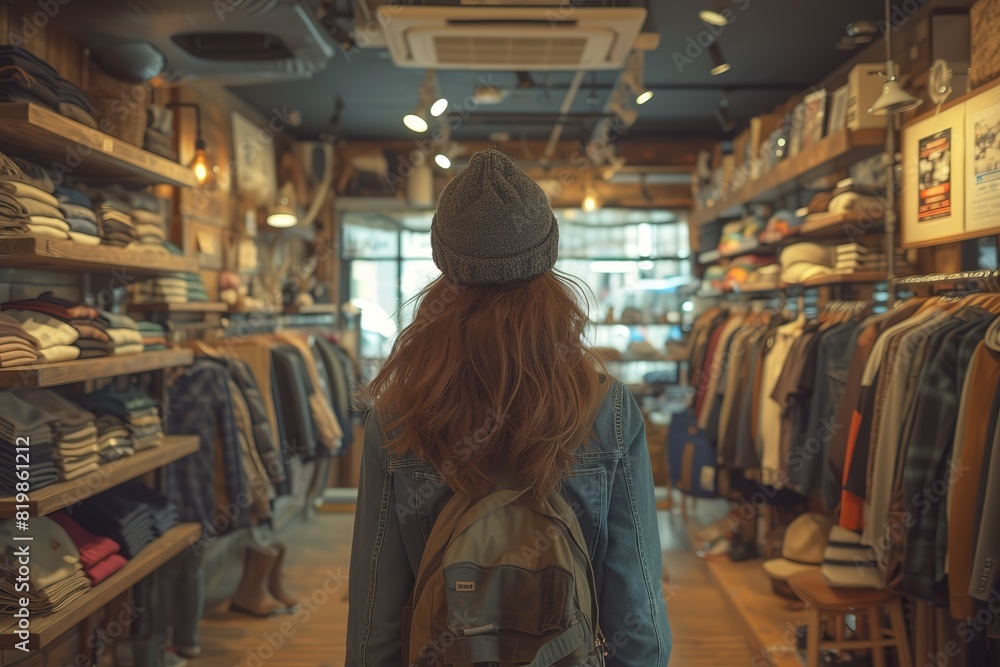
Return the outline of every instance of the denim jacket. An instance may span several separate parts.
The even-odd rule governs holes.
[[[643,418],[634,398],[620,381],[614,381],[594,421],[595,440],[577,452],[577,461],[559,491],[578,515],[594,568],[600,611],[600,626],[608,642],[607,667],[666,667],[670,656],[671,638],[661,580],[662,561],[651,468]],[[367,422],[350,568],[347,667],[400,667],[402,609],[407,605],[427,539],[438,514],[452,494],[442,478],[425,460],[409,456],[398,456],[387,451],[380,421],[374,409]]]

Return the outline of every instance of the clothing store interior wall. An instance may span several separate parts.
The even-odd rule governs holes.
[[[487,393],[476,349],[456,361],[466,317],[451,310],[492,308],[462,296],[468,286],[442,270],[439,199],[453,178],[502,198],[506,211],[532,198],[475,163],[500,164],[495,148],[526,174],[559,236],[552,271],[575,284],[587,319],[581,345],[609,389],[588,443],[556,443],[574,453],[554,494],[584,508],[565,533],[590,548],[590,586],[605,609],[636,610],[593,621],[590,651],[607,667],[1000,667],[1000,0],[0,0],[0,665],[29,667],[527,665],[509,645],[541,647],[533,666],[578,664],[553,652],[574,627],[435,624],[434,649],[417,652],[414,582],[449,587],[434,604],[459,606],[493,570],[471,564],[461,576],[421,553],[447,536],[435,523],[455,477],[388,446],[390,410],[369,389],[403,377],[406,361],[379,375],[432,318],[455,317],[455,340],[437,346],[441,371],[463,363]],[[520,415],[494,414],[443,458],[461,466],[499,431],[517,437]],[[517,577],[510,609],[552,602]],[[614,571],[629,573],[643,603],[621,603]],[[469,238],[493,249],[487,221],[465,220]],[[524,284],[473,286],[497,298],[532,289]],[[518,213],[503,244],[528,238]],[[385,591],[408,607],[386,613]],[[499,262],[500,256],[472,253],[468,261]]]

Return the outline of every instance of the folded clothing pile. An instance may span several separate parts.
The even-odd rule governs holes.
[[[79,243],[87,245],[99,245],[101,240],[97,214],[94,209],[92,198],[77,189],[62,184],[55,187],[55,195],[59,202],[59,206],[70,229],[68,233],[70,238]]]
[[[96,470],[101,462],[98,453],[98,434],[94,415],[76,404],[50,390],[44,389],[26,389],[15,393],[17,397],[54,419],[53,429],[55,442],[54,460],[61,480],[66,481],[79,478]]]
[[[138,321],[137,325],[142,338],[144,350],[148,352],[166,350],[168,344],[165,326],[158,323],[147,321]]]
[[[62,321],[77,331],[77,337],[71,345],[78,349],[75,355],[67,354],[65,360],[80,358],[90,358],[107,356],[113,352],[114,347],[107,332],[107,323],[95,308],[56,297],[50,292],[46,292],[33,299],[9,302],[0,306],[5,311],[11,310],[30,311],[47,315]],[[51,354],[46,356],[46,360],[51,360]]]
[[[133,220],[127,212],[129,208],[128,204],[116,198],[111,198],[105,195],[99,205],[100,221],[102,232],[102,242],[113,247],[125,248],[138,241],[138,235],[135,229]]]
[[[2,313],[16,321],[23,329],[27,333],[37,341],[36,349],[39,362],[49,363],[74,360],[79,358],[81,351],[75,344],[80,338],[80,332],[67,322],[59,318],[40,312],[29,310],[17,310],[9,308],[9,304],[4,304]]]
[[[3,212],[12,220],[20,220],[27,229],[27,233],[33,236],[64,240],[69,239],[70,228],[60,208],[58,199],[54,196],[55,186],[47,172],[39,166],[16,157],[9,158],[18,169],[20,175],[0,176],[0,199],[3,203]]]
[[[114,493],[134,503],[148,506],[152,512],[153,520],[153,530],[157,536],[162,536],[179,522],[179,512],[177,507],[165,497],[137,480],[131,480],[114,488]]]
[[[12,192],[13,186],[4,184],[23,182],[27,179],[19,166],[7,156],[0,152],[0,196],[0,237],[21,236],[28,235],[29,231],[30,214],[17,196]]]
[[[120,544],[107,537],[94,535],[80,525],[63,509],[48,516],[64,529],[78,550],[81,565],[85,574],[90,581],[92,585],[97,585],[122,568],[127,562],[126,558],[120,554]]]
[[[125,496],[116,487],[86,500],[68,509],[68,515],[84,528],[92,533],[109,537],[120,546],[122,555],[131,560],[156,538],[156,516],[149,504],[136,502],[133,498]]]
[[[161,445],[163,441],[163,432],[162,423],[156,402],[133,386],[121,391],[110,385],[97,392],[81,397],[80,404],[99,415],[110,414],[123,421],[128,429],[128,435],[134,451],[140,451]]]
[[[49,64],[26,49],[10,45],[0,47],[0,102],[27,102],[41,105],[94,129],[98,128],[91,102],[80,89],[59,75],[58,71]]]
[[[11,368],[33,364],[39,360],[39,340],[26,331],[20,321],[5,313],[0,312],[0,368]]]
[[[131,289],[131,296],[132,302],[137,304],[150,303],[187,303],[204,302],[208,301],[206,288],[199,274],[192,272],[178,272],[158,276],[134,283]]]
[[[870,248],[857,243],[850,243],[836,246],[836,269],[838,273],[870,272],[884,272],[888,270],[888,258],[884,250]],[[895,249],[897,271],[909,268],[906,251],[899,249]]]
[[[106,413],[98,416],[96,422],[98,433],[98,455],[103,463],[118,460],[133,455],[135,451],[131,437],[129,425],[123,420],[115,415]]]
[[[144,149],[174,161],[178,160],[178,153],[173,147],[173,113],[171,109],[158,105],[150,105],[147,109],[147,121],[144,144]]]
[[[58,469],[54,459],[55,449],[55,429],[57,425],[55,418],[21,398],[15,392],[2,392],[0,396],[0,451],[8,465],[0,466],[0,495],[13,495],[18,482],[29,481],[31,491],[42,488],[58,480]],[[15,449],[24,447],[29,449],[26,464],[23,455],[19,458]]]
[[[17,530],[15,519],[0,520],[0,544],[4,544],[4,550],[0,563],[0,610],[9,614],[21,606],[21,598],[27,599],[30,612],[36,615],[45,615],[59,611],[89,591],[92,586],[81,562],[80,553],[69,534],[54,520],[48,517],[32,518],[31,529],[35,548],[31,549],[31,564],[28,575],[28,591],[18,584],[24,580],[19,578],[19,561],[16,551],[19,544],[14,538],[24,534]]]
[[[112,354],[116,355],[135,354],[143,351],[142,336],[135,321],[126,315],[116,314],[104,311],[99,311],[101,317],[107,324],[107,333],[113,345]]]

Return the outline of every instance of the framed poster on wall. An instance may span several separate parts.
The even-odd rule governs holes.
[[[903,132],[903,171],[902,234],[904,246],[919,245],[964,233],[965,199],[965,104],[959,104],[940,113],[932,115],[905,128]]]
[[[967,133],[966,148],[966,170],[967,178],[965,232],[973,232],[1000,229],[1000,87],[993,88],[968,100],[966,104]]]

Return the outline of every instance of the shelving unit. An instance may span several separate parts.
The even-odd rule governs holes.
[[[885,131],[880,129],[859,130],[855,131],[845,129],[824,138],[820,142],[801,153],[783,160],[758,178],[729,193],[725,199],[712,206],[693,211],[690,217],[697,227],[709,224],[737,208],[747,204],[770,202],[781,196],[797,190],[809,183],[883,151],[885,144]]]
[[[698,255],[698,262],[704,265],[711,264],[724,259],[729,259],[745,255],[764,255],[773,254],[777,248],[771,244],[763,244],[755,239],[743,244],[737,249],[724,253],[717,249],[705,252]]]
[[[217,302],[191,302],[187,303],[141,303],[128,305],[128,310],[156,313],[225,313],[229,312],[229,308],[228,304]]]
[[[60,611],[50,615],[32,617],[28,646],[30,650],[42,649],[149,575],[199,539],[202,528],[197,524],[187,523],[177,525],[150,544],[120,570]],[[0,649],[13,649],[15,644],[23,640],[16,635],[17,623],[6,622],[0,629]]]
[[[86,246],[67,240],[36,238],[14,238],[0,240],[0,267],[70,272],[82,271],[116,273],[147,275],[172,272],[192,272],[197,270],[197,262],[193,259],[166,253],[139,252],[106,246]]]
[[[56,483],[29,493],[28,510],[32,517],[44,516],[84,500],[101,492],[169,464],[197,451],[200,443],[197,436],[166,436],[162,445],[100,466],[97,470],[76,480]],[[16,502],[13,497],[0,497],[0,518],[11,518],[15,516]]]
[[[194,355],[193,351],[188,349],[171,349],[162,351],[150,352],[121,356],[113,356],[17,367],[8,369],[0,369],[0,388],[23,387],[50,387],[88,380],[112,377],[190,365],[193,361]]]
[[[189,168],[70,119],[42,106],[28,103],[0,103],[0,145],[28,153],[38,162],[61,164],[80,163],[73,167],[74,175],[94,179],[144,184],[169,184],[193,188],[196,184],[193,173]]]

